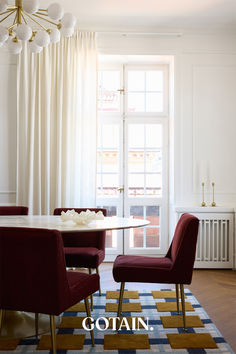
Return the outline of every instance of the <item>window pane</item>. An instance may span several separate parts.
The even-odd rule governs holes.
[[[102,164],[101,166],[102,160],[102,153],[99,151],[97,151],[97,172],[99,172],[100,173],[102,168]]]
[[[160,224],[159,215],[160,215],[159,206],[147,206],[146,209],[146,219],[150,221],[150,224],[148,225],[158,225]]]
[[[145,95],[142,93],[128,93],[128,111],[131,112],[145,112]]]
[[[97,141],[97,147],[98,149],[101,148],[102,142],[101,138],[102,132],[102,126],[100,123],[98,126]]]
[[[146,247],[158,247],[160,246],[159,241],[159,228],[146,228]]]
[[[130,215],[136,217],[134,218],[143,219],[144,215],[144,207],[142,206],[131,206],[130,209]]]
[[[146,74],[146,90],[149,91],[163,91],[163,72],[161,71],[151,70],[153,71],[147,71]]]
[[[102,74],[102,83],[104,88],[109,91],[117,91],[119,88],[120,90],[120,72],[118,71],[103,71]]]
[[[98,77],[99,81],[98,103],[98,109],[101,111],[119,111],[120,109],[120,93],[117,91],[120,87],[120,72],[118,71],[104,71],[100,72]]]
[[[103,172],[118,172],[119,165],[118,162],[118,152],[116,151],[103,151],[102,154],[102,162]]]
[[[129,151],[128,156],[128,162],[129,172],[144,172],[144,152],[142,151]]]
[[[134,229],[133,230],[133,234],[130,244],[131,249],[133,246],[134,248],[141,247],[143,248],[144,246],[144,229],[142,228],[136,228]]]
[[[146,96],[146,112],[163,112],[163,94],[161,93],[147,93]]]
[[[128,74],[128,91],[144,91],[145,89],[145,72],[143,71],[129,71]]]
[[[102,191],[101,187],[102,183],[101,181],[102,181],[101,177],[102,175],[101,174],[97,174],[97,193],[100,197],[101,196],[103,192]]]
[[[128,194],[131,196],[137,196],[144,195],[144,174],[129,174],[129,187]]]
[[[104,124],[102,128],[102,144],[103,148],[118,148],[119,144],[119,129],[118,125],[112,124]]]
[[[142,124],[129,124],[128,137],[128,142],[129,148],[144,147],[144,125]]]
[[[106,231],[106,242],[105,247],[108,248],[116,248],[117,246],[117,232],[115,229],[114,231],[108,230],[110,231]],[[117,214],[117,208],[114,206],[103,206],[107,211],[107,216],[116,216]]]
[[[146,133],[146,146],[152,148],[157,148],[162,147],[162,128],[161,124],[147,124],[146,127],[145,131]]]
[[[143,247],[144,245],[144,229],[142,228],[141,228],[132,229],[132,230],[130,238],[130,246],[131,248],[136,247]],[[130,216],[131,214],[134,218],[143,219],[144,217],[144,207],[142,206],[131,206],[130,209]]]
[[[146,193],[149,195],[159,195],[161,194],[162,180],[161,175],[159,174],[147,174],[146,177]]]
[[[118,195],[118,189],[117,191],[118,183],[118,175],[116,174],[103,174],[102,177],[102,189],[103,187],[102,195],[110,196],[114,196]]]
[[[107,216],[111,217],[112,216],[116,216],[117,214],[117,210],[116,206],[104,206],[103,209],[104,207],[107,211]]]
[[[113,248],[113,249],[117,248],[117,231],[115,230],[108,230],[110,231],[106,231],[106,238],[105,247],[108,248]]]
[[[160,151],[158,152],[146,152],[146,171],[149,172],[159,172],[159,174],[162,170],[162,155]]]

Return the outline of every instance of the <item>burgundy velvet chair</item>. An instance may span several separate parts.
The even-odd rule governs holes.
[[[22,206],[0,206],[0,214],[1,216],[6,215],[28,215],[28,207]]]
[[[85,304],[87,316],[90,317],[90,309],[88,303],[88,296],[97,291],[99,286],[99,275],[95,274],[90,275],[77,272],[67,272],[66,269],[62,238],[60,233],[55,230],[24,228],[16,228],[0,227],[0,329],[3,310],[13,310],[47,314],[50,315],[51,337],[53,353],[56,354],[56,341],[54,315],[58,315],[81,300],[85,299]],[[92,345],[94,346],[94,337],[91,330]]]
[[[113,268],[113,277],[116,282],[121,282],[120,294],[117,317],[120,317],[122,310],[122,305],[125,282],[163,283],[176,284],[177,311],[179,312],[179,289],[178,285],[180,284],[182,310],[184,329],[186,329],[185,307],[184,296],[184,284],[191,284],[193,268],[195,258],[199,221],[195,216],[188,214],[183,214],[179,220],[175,230],[175,233],[169,249],[165,257],[151,257],[137,256],[121,255],[116,258]]]
[[[92,269],[96,269],[97,274],[99,274],[98,266],[101,264],[105,257],[105,243],[106,231],[99,231],[95,232],[63,233],[62,236],[64,245],[64,249],[66,262],[66,267],[79,267],[88,268],[91,275]],[[61,215],[61,212],[74,209],[77,212],[85,211],[89,208],[57,208],[54,211],[54,215]],[[101,211],[105,217],[107,213],[106,209],[100,208],[90,208],[88,209],[96,212]],[[99,283],[99,294],[101,297],[101,288]]]

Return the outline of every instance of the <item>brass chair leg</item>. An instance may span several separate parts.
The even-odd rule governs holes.
[[[54,315],[50,315],[50,322],[51,336],[52,352],[54,354],[56,354],[56,337],[55,324]]]
[[[37,340],[38,338],[38,322],[39,314],[37,313],[35,313],[35,336]]]
[[[90,297],[90,306],[92,312],[93,310],[93,294],[91,294]]]
[[[85,306],[87,315],[90,328],[91,328],[91,315],[88,299],[88,297],[84,299],[85,303]],[[92,344],[93,348],[95,346],[94,335],[94,333],[92,329],[90,332]]]
[[[99,280],[99,296],[101,296],[101,292],[100,279]],[[96,272],[99,276],[99,270],[97,266],[96,268]]]
[[[180,313],[179,306],[179,288],[178,284],[175,285],[176,289],[176,295],[177,309],[178,315]]]
[[[124,292],[125,282],[121,282],[120,291],[119,297],[118,310],[117,312],[117,316],[119,319],[122,312],[122,308],[123,298]],[[116,325],[116,329],[118,329],[118,321],[119,321],[117,318]]]
[[[92,312],[93,310],[93,294],[91,294],[90,297],[90,306]],[[90,268],[88,268],[89,273],[91,276],[92,272],[92,269]]]
[[[186,323],[185,308],[185,304],[184,289],[184,285],[182,284],[180,284],[181,298],[182,310],[183,322],[184,326],[184,330],[186,330]]]
[[[0,309],[0,333],[1,335],[1,331],[3,319],[3,309]]]

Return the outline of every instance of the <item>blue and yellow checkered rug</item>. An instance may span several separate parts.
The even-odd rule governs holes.
[[[155,352],[160,353],[195,353],[199,354],[206,353],[234,353],[223,337],[197,300],[189,290],[185,289],[186,303],[187,326],[188,328],[186,332],[181,328],[182,324],[182,319],[178,315],[176,308],[175,292],[168,289],[164,289],[160,291],[129,291],[125,293],[122,316],[128,318],[122,324],[129,324],[129,328],[122,327],[118,334],[112,327],[112,319],[108,320],[106,318],[115,318],[118,304],[118,292],[112,291],[106,291],[100,296],[94,293],[94,309],[91,315],[95,322],[99,318],[98,328],[94,327],[95,343],[95,347],[91,347],[90,333],[82,328],[82,320],[86,315],[83,303],[79,303],[71,308],[63,314],[61,322],[57,330],[57,334],[58,354],[89,353],[117,353],[136,354],[151,353]],[[49,353],[50,339],[49,335],[42,335],[39,339],[31,338],[16,340],[8,350],[0,340],[0,354],[5,353]],[[132,329],[132,323],[137,328],[137,323],[130,318],[140,317],[147,323],[148,318],[148,329],[146,328]],[[104,330],[104,326],[108,327]]]

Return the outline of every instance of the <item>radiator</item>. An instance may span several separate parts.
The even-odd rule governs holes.
[[[195,265],[196,268],[233,268],[233,230],[232,228],[233,220],[231,216],[227,216],[227,218],[220,218],[216,217],[210,218],[203,218],[203,215],[195,215],[200,219],[199,228]]]

